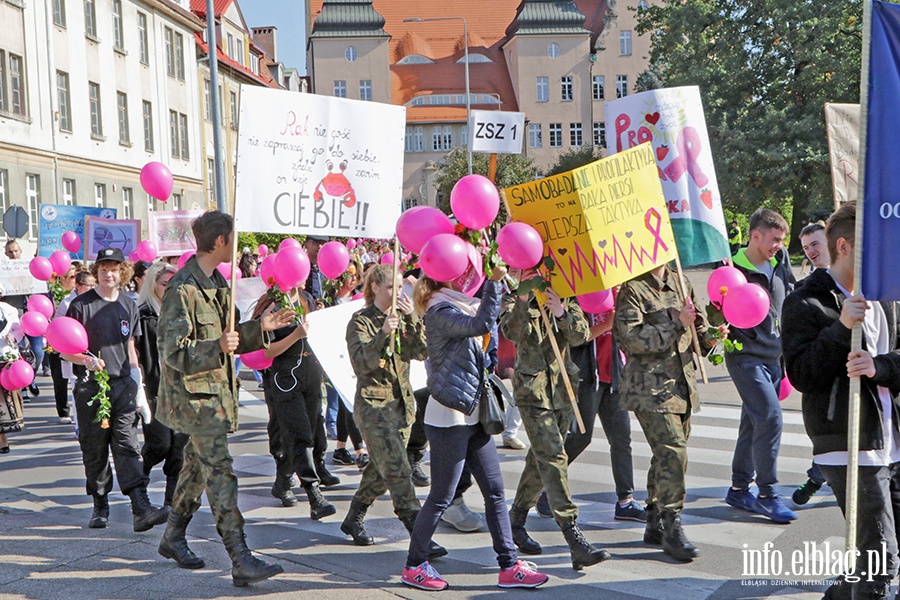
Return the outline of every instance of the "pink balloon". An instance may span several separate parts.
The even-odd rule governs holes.
[[[40,294],[35,294],[28,298],[26,304],[26,308],[30,311],[41,313],[48,319],[52,318],[55,312],[55,308],[53,302],[48,296]]]
[[[9,369],[5,368],[0,369],[0,385],[3,389],[11,391],[15,389],[12,385],[9,380]]]
[[[57,317],[51,321],[46,332],[46,337],[48,342],[53,349],[61,353],[70,354],[78,354],[86,351],[89,345],[87,335],[83,325],[78,321],[69,317]]]
[[[329,279],[334,279],[339,277],[345,272],[349,265],[350,261],[350,255],[346,246],[337,241],[331,241],[326,243],[320,248],[317,260],[319,268],[324,276]]]
[[[724,266],[713,271],[708,281],[707,290],[711,302],[721,306],[723,299],[722,289],[724,288],[726,293],[732,289],[747,283],[745,275],[738,269],[734,267]]]
[[[186,252],[182,254],[178,261],[177,266],[179,270],[184,267],[184,266],[190,258],[196,254],[196,252],[192,250]]]
[[[437,281],[445,282],[455,280],[463,274],[468,266],[468,252],[467,243],[456,235],[450,234],[439,234],[427,242],[422,249],[419,259],[419,264],[427,276]]]
[[[28,362],[20,358],[10,363],[4,370],[7,374],[6,378],[12,390],[23,388],[31,384],[34,379],[34,370]]]
[[[526,269],[533,267],[539,263],[543,255],[543,241],[538,232],[528,224],[520,222],[514,222],[506,225],[498,232],[496,239],[498,246],[498,251],[502,259],[513,268]]]
[[[486,177],[476,174],[465,176],[456,183],[451,192],[450,202],[453,213],[457,220],[468,228],[475,230],[481,229],[491,225],[498,215],[500,204],[499,192],[494,184]]]
[[[759,284],[749,283],[730,288],[723,301],[723,312],[726,319],[732,326],[743,329],[749,329],[758,325],[764,320],[768,313],[770,305],[770,300],[767,292]]]
[[[437,208],[428,206],[418,206],[404,212],[397,221],[396,230],[399,241],[406,249],[414,253],[420,253],[424,245],[433,237],[440,234],[451,234],[455,231],[453,224],[447,216]]]
[[[49,324],[48,318],[40,312],[36,311],[29,311],[22,316],[20,322],[22,330],[29,336],[43,336],[46,331]]]
[[[226,280],[230,280],[231,278],[232,263],[228,262],[223,262],[218,265],[217,269],[223,276]],[[242,274],[239,268],[234,271],[236,275],[235,280],[242,279]]]
[[[34,278],[43,281],[49,281],[53,275],[53,267],[49,259],[39,256],[31,259],[29,266],[29,270]]]
[[[394,261],[394,252],[386,252],[380,259],[380,264],[392,265]]]
[[[351,300],[356,300],[363,299],[364,296],[362,292],[360,292],[352,296]]]
[[[139,254],[137,250],[131,252],[128,256],[128,260],[133,263],[135,263],[141,260]]]
[[[78,253],[81,248],[81,239],[74,231],[68,231],[62,234],[61,240],[63,247],[70,252],[74,253]]]
[[[789,380],[787,374],[785,373],[781,381],[779,391],[779,401],[782,401],[789,397],[790,395],[795,389]]]
[[[253,370],[261,370],[269,368],[273,363],[273,359],[265,357],[263,349],[247,353],[240,356],[242,364]]]
[[[166,165],[160,162],[151,161],[142,168],[140,175],[140,182],[145,191],[151,196],[165,203],[172,192],[174,184],[172,173]]]
[[[608,312],[614,308],[615,302],[611,290],[603,290],[597,292],[579,295],[577,299],[584,312],[596,314],[600,314]]]
[[[153,242],[146,240],[139,242],[137,249],[137,253],[140,260],[147,262],[152,262],[158,257],[158,251],[157,247]]]
[[[286,238],[279,244],[279,252],[287,248],[291,247],[298,248],[303,248],[299,241],[294,238]]]
[[[353,250],[356,246],[357,244],[355,239],[349,239],[346,244],[346,248],[349,250]]]
[[[277,270],[276,261],[278,254],[274,253],[275,254],[269,254],[260,264],[259,269],[260,275],[267,287],[272,287],[276,282],[275,276]]]
[[[306,253],[300,248],[289,247],[280,250],[275,261],[276,272],[275,274],[276,280],[280,288],[285,291],[295,287],[306,281],[311,269],[310,261]]]
[[[67,251],[59,250],[52,253],[50,259],[49,259],[54,272],[57,276],[61,276],[67,273],[71,266],[72,260]]]
[[[258,249],[258,255],[262,258],[266,257],[268,255],[269,251],[269,247],[265,244],[259,244]]]

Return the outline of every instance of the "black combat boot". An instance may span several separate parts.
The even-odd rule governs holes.
[[[374,539],[367,531],[365,527],[364,521],[367,511],[367,507],[355,499],[351,501],[350,510],[340,526],[340,530],[344,533],[351,536],[355,544],[361,546],[369,546],[375,543]]]
[[[323,488],[332,487],[340,484],[340,479],[329,472],[325,465],[324,458],[322,460],[316,463],[315,468],[316,474],[319,478],[320,486]]]
[[[427,487],[431,485],[430,477],[424,472],[419,461],[410,461],[411,471],[411,480],[416,487]]]
[[[299,501],[291,489],[290,477],[279,474],[277,474],[271,489],[271,495],[281,501],[282,505],[285,507],[292,507],[297,505]]]
[[[433,539],[429,541],[428,552],[428,560],[432,560],[447,555],[448,551],[444,547],[439,545]],[[412,535],[412,533],[418,512],[416,512],[404,517],[399,517],[409,534]]]
[[[562,531],[570,550],[573,567],[577,572],[584,567],[593,565],[608,559],[610,555],[606,550],[600,549],[593,546],[587,541],[581,529],[575,521],[571,521],[562,527]]]
[[[700,556],[699,550],[686,538],[682,526],[680,514],[667,512],[662,515],[663,525],[663,529],[662,548],[665,553],[682,562],[688,562]]]
[[[318,484],[313,484],[304,488],[306,492],[310,505],[310,515],[313,520],[318,520],[324,517],[330,516],[336,514],[336,508],[322,496]]]
[[[193,516],[181,516],[174,512],[170,512],[168,517],[166,530],[158,548],[158,553],[163,557],[175,560],[180,568],[189,569],[199,569],[205,567],[205,562],[188,548],[186,537],[186,529]]]
[[[174,495],[177,484],[178,479],[177,475],[175,476],[167,476],[166,481],[166,485],[164,499],[164,506],[171,507],[173,502]]]
[[[88,527],[91,528],[106,528],[108,524],[109,511],[108,496],[96,494],[97,495],[93,495],[93,512]]]
[[[663,527],[662,522],[658,508],[654,504],[647,507],[647,520],[643,540],[648,545],[658,545],[662,544],[663,536]]]
[[[528,511],[519,508],[513,504],[509,510],[509,515],[511,526],[513,540],[520,551],[524,554],[533,555],[537,555],[542,553],[542,546],[528,534],[525,527]]]
[[[166,522],[169,514],[169,507],[163,507],[159,508],[153,507],[147,495],[146,487],[142,486],[133,490],[128,494],[131,500],[133,516],[133,528],[135,532],[141,532],[149,530],[155,525],[159,525]]]
[[[261,581],[282,573],[283,569],[280,565],[268,563],[253,556],[246,544],[242,530],[234,530],[221,535],[233,565],[232,571],[233,583],[235,587],[243,587],[249,584]]]

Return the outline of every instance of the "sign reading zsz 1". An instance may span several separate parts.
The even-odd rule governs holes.
[[[472,110],[469,127],[472,152],[479,153],[499,153],[518,154],[522,152],[524,124],[525,117],[524,113],[515,112]]]

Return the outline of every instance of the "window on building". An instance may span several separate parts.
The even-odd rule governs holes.
[[[64,27],[66,26],[65,0],[53,0],[53,20],[54,24]]]
[[[405,210],[408,210],[415,207],[419,205],[419,203],[417,199],[413,198],[408,198],[404,200]]]
[[[172,210],[181,210],[182,202],[182,198],[181,194],[172,193],[171,198]]]
[[[414,147],[413,151],[418,152],[424,151],[424,131],[422,126],[418,126],[413,128]]]
[[[102,208],[106,207],[106,184],[95,184],[95,207]]]
[[[237,93],[234,91],[229,91],[230,106],[231,124],[231,128],[236,130],[238,127],[239,115],[238,111],[239,109]]]
[[[573,101],[573,84],[571,76],[562,76],[561,79],[561,100],[565,102],[566,101]]]
[[[211,86],[209,80],[204,79],[203,87],[204,99],[204,112],[205,120],[209,122],[212,120],[211,113]]]
[[[484,55],[479,53],[469,53],[468,60],[468,64],[476,64],[493,63],[493,61]],[[464,56],[456,61],[456,64],[466,64],[466,57]]]
[[[124,36],[122,6],[121,0],[112,0],[113,31],[114,35],[114,47],[120,50],[124,50]]]
[[[180,126],[181,158],[184,160],[190,160],[189,143],[189,131],[188,118],[186,114],[180,114]]]
[[[71,179],[63,179],[63,204],[69,206],[73,206],[75,203],[75,180]]]
[[[620,98],[624,97],[628,95],[628,75],[616,75],[616,97]]]
[[[573,147],[579,147],[583,145],[583,128],[581,123],[570,123],[570,145]]]
[[[549,78],[544,76],[538,76],[536,82],[536,102],[549,102]]]
[[[156,202],[154,198],[148,194],[146,196],[148,213],[153,212],[155,209],[155,204]]]
[[[37,240],[39,233],[39,206],[41,202],[40,193],[40,176],[36,174],[26,174],[25,178],[26,186],[26,202],[28,207],[29,219],[29,240]]]
[[[57,71],[58,116],[59,130],[68,132],[72,132],[71,111],[70,95],[69,86],[69,76],[67,72]]]
[[[215,162],[213,158],[207,158],[207,174],[208,200],[210,204],[216,204],[215,193]]]
[[[365,101],[372,101],[372,80],[360,80],[359,85],[359,99]]]
[[[592,98],[596,101],[605,99],[605,77],[602,75],[594,75],[592,83]]]
[[[227,33],[227,56],[233,60],[235,59],[235,38],[231,33]]]
[[[128,118],[127,99],[127,94],[121,92],[117,92],[117,106],[119,130],[119,144],[130,146],[130,134]]]
[[[243,67],[245,63],[244,56],[244,43],[242,38],[236,38],[236,55],[235,60]]]
[[[404,152],[413,152],[414,139],[413,138],[413,127],[407,126],[405,129],[405,143]]]
[[[94,0],[84,0],[85,26],[85,35],[90,38],[96,38],[97,31],[96,22],[96,17],[95,4]]]
[[[143,128],[144,132],[144,147],[146,152],[153,152],[154,148],[153,135],[153,128],[152,105],[150,101],[143,101],[142,104]]]
[[[220,83],[218,86],[219,113],[220,120],[220,124],[223,128],[225,125],[224,97],[223,87]]]
[[[432,151],[449,151],[452,147],[452,126],[434,126],[432,129]]]
[[[550,143],[550,147],[554,148],[558,147],[562,147],[562,123],[550,123],[549,126]]]
[[[0,49],[0,111],[7,112],[19,117],[27,117],[27,106],[25,98],[25,83],[24,62],[21,56],[10,53],[8,57],[8,70],[6,60],[7,54]],[[9,75],[9,79],[7,82],[7,70]]]
[[[165,51],[166,69],[167,75],[171,77],[175,76],[174,34],[174,31],[168,27],[164,27],[164,37]]]
[[[169,110],[169,117],[170,139],[171,152],[171,156],[175,158],[180,158],[178,127],[178,113],[173,110]]]
[[[175,37],[175,60],[176,76],[179,80],[184,81],[185,77],[184,48],[184,38],[182,34],[176,32]]]
[[[645,11],[649,9],[649,4],[647,0],[639,0],[638,4],[637,2],[637,7],[639,11]]]
[[[122,191],[123,193],[122,199],[123,201],[123,211],[125,219],[131,219],[132,215],[133,189],[125,187]]]
[[[143,64],[149,64],[149,50],[147,24],[147,16],[143,13],[139,12],[137,13],[140,54],[140,62]]]
[[[558,58],[560,52],[560,48],[558,44],[552,43],[548,45],[547,52],[548,56],[552,59]]]
[[[537,123],[529,123],[529,148],[542,148],[542,128],[541,124]]]
[[[594,122],[593,125],[593,145],[597,147],[604,148],[606,147],[606,132],[605,123],[601,122]]]
[[[8,171],[4,169],[0,169],[0,209],[5,213],[9,206],[7,193]]]
[[[434,61],[422,55],[418,54],[405,55],[401,60],[396,63],[398,65],[429,64],[434,64]]]
[[[333,88],[334,92],[334,97],[344,98],[348,97],[347,96],[346,80],[335,80]]]
[[[463,124],[460,128],[460,146],[464,147],[468,147],[468,126]]]
[[[260,65],[259,57],[256,53],[251,53],[250,58],[250,67],[252,71],[256,74],[260,73],[259,65]]]
[[[0,112],[8,113],[8,97],[7,80],[6,57],[6,52],[0,49]]]
[[[93,82],[89,82],[89,99],[91,119],[91,135],[95,138],[102,138],[103,133],[102,126],[102,118],[100,94],[100,88],[99,84]]]
[[[344,54],[345,58],[348,62],[352,63],[356,61],[358,57],[358,53],[355,47],[349,45],[346,49]]]
[[[632,32],[628,30],[620,31],[620,55],[624,56],[628,56],[632,54]]]

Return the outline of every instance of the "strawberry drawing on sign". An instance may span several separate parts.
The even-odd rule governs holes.
[[[323,187],[325,194],[339,199],[347,208],[353,207],[356,203],[356,196],[350,182],[344,174],[348,164],[346,160],[342,161],[339,166],[340,172],[332,172],[333,164],[330,160],[325,164],[328,172],[322,180],[317,184],[313,195],[315,202],[319,203],[324,202]]]
[[[700,195],[701,200],[706,207],[711,210],[713,209],[712,192],[708,188],[704,188]]]

